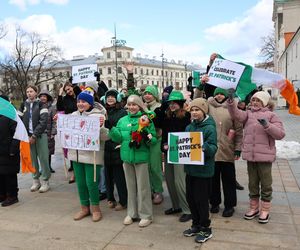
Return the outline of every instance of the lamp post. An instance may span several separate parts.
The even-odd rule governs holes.
[[[164,64],[165,60],[163,51],[161,55],[162,59],[162,88],[166,87],[164,85]]]

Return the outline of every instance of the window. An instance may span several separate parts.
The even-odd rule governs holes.
[[[118,85],[120,89],[121,88],[123,87],[123,82],[120,78],[118,81]]]
[[[59,77],[62,77],[63,76],[62,72],[59,72]]]
[[[134,73],[137,74],[137,69],[136,67]]]
[[[140,72],[140,74],[143,75],[143,69],[141,67]]]
[[[150,70],[146,69],[146,75],[149,75],[149,71]]]
[[[154,81],[152,81],[152,85],[154,85]]]
[[[127,58],[130,58],[130,52],[127,52]]]
[[[102,75],[102,70],[103,69],[99,68],[99,74]]]
[[[122,67],[118,67],[118,73],[122,73]]]
[[[157,70],[156,73],[157,77],[159,74],[159,70]]]
[[[67,71],[67,77],[70,77],[70,71]]]
[[[107,71],[108,69],[108,74],[111,74],[111,67],[108,67]]]
[[[109,52],[107,52],[107,59],[110,59],[111,57],[111,53]]]
[[[48,79],[49,75],[48,77],[48,73],[45,74],[46,79]]]
[[[151,75],[154,75],[154,70],[152,69],[151,71]]]
[[[141,86],[143,84],[143,80],[141,80]]]
[[[122,52],[118,51],[117,52],[117,58],[122,58]]]
[[[112,80],[108,80],[108,85],[110,89],[112,86]]]

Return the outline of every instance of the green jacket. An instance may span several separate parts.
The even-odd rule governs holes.
[[[130,147],[129,144],[131,141],[131,133],[138,129],[138,119],[145,113],[139,112],[133,115],[128,112],[128,115],[121,118],[118,122],[116,126],[111,128],[109,135],[113,141],[118,142],[116,143],[121,143],[121,158],[124,162],[132,164],[141,163],[148,163],[150,159],[150,150],[149,146],[155,144],[157,141],[155,128],[153,122],[150,123],[149,127],[147,127],[148,132],[152,134],[152,139],[147,143],[143,138],[139,148],[134,147]]]
[[[203,132],[203,149],[205,158],[204,161],[204,165],[184,165],[184,169],[187,175],[198,177],[212,177],[214,174],[214,166],[215,164],[214,157],[218,149],[217,144],[217,135],[215,122],[212,117],[207,115],[205,119],[201,122],[197,121],[193,121],[191,124],[186,127],[186,132]]]

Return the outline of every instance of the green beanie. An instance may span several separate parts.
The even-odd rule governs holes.
[[[159,95],[158,90],[156,85],[150,85],[148,86],[147,86],[144,92],[144,94],[147,92],[154,96],[157,101],[159,101]]]
[[[219,88],[219,87],[215,89],[213,96],[216,96],[217,94],[221,94],[225,96],[226,97],[228,97],[228,93],[227,90],[226,90],[222,88]]]
[[[175,101],[185,101],[184,97],[181,91],[173,90],[170,94],[168,100],[168,102]]]

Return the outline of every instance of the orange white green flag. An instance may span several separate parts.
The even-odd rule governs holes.
[[[167,157],[168,163],[175,164],[187,164],[200,165],[204,165],[204,153],[202,150],[203,140],[203,136],[202,132],[176,132],[168,134],[168,144],[169,148]]]
[[[21,161],[22,173],[27,173],[29,172],[34,173],[35,169],[32,165],[32,163],[30,153],[30,148],[28,135],[25,127],[22,121],[17,114],[16,110],[12,104],[6,100],[0,97],[0,115],[2,115],[17,122],[17,125],[14,136],[13,138],[19,140],[20,142],[20,151]]]

